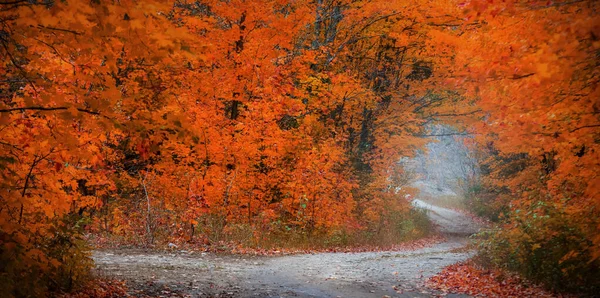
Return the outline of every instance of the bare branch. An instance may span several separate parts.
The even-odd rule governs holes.
[[[65,32],[74,34],[75,35],[82,35],[82,33],[77,31],[60,28],[50,27],[48,26],[38,25],[38,28],[50,30],[57,31]]]
[[[0,109],[0,113],[7,113],[19,111],[33,110],[40,111],[48,111],[67,110],[70,108],[66,107],[50,107],[35,106],[31,107],[21,107],[4,109]],[[105,118],[110,119],[108,116],[101,115],[101,113],[96,111],[80,108],[76,108],[77,111],[90,114],[95,115],[101,116]]]
[[[575,128],[572,130],[570,130],[571,133],[577,131],[581,129],[589,128],[600,127],[600,124],[595,124],[593,125],[588,125]]]
[[[435,137],[454,136],[466,136],[479,135],[476,133],[462,133],[458,132],[460,133],[450,133],[438,134],[420,135],[414,135],[412,136],[419,137]]]

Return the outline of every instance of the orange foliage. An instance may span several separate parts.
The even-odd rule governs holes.
[[[589,249],[594,259],[600,256],[600,240],[598,214],[600,203],[600,146],[598,142],[600,135],[598,68],[600,21],[597,17],[598,1],[542,3],[535,1],[511,1],[489,4],[485,1],[470,1],[466,17],[470,23],[465,24],[463,43],[457,46],[456,64],[461,68],[460,77],[451,80],[467,89],[465,95],[477,98],[477,104],[485,115],[485,120],[475,126],[475,130],[481,133],[479,141],[485,147],[495,150],[502,159],[510,159],[522,154],[522,165],[495,163],[492,174],[495,187],[511,189],[513,210],[530,207],[541,201],[574,218],[582,219],[580,228],[596,243]]]
[[[502,272],[482,269],[470,262],[451,265],[447,267],[440,273],[430,278],[427,282],[428,287],[447,293],[465,294],[474,296],[495,297],[569,297],[571,296],[553,294],[544,290],[538,286],[533,286],[526,283],[517,277],[508,275]]]
[[[505,154],[526,153],[534,166],[497,185],[509,187],[515,194],[514,206],[527,205],[542,198],[573,216],[597,218],[599,185],[597,53],[600,48],[596,1],[544,4],[533,1],[508,1],[490,4],[486,1],[336,1],[330,0],[182,1],[61,1],[51,2],[14,1],[0,4],[1,47],[0,93],[0,242],[6,259],[16,259],[17,271],[37,268],[46,273],[59,266],[61,252],[49,253],[47,248],[59,239],[57,229],[64,228],[75,238],[92,217],[91,232],[108,231],[145,244],[157,237],[193,240],[194,232],[252,233],[255,239],[286,230],[310,235],[345,230],[365,230],[373,234],[394,228],[409,217],[409,204],[401,198],[410,192],[405,174],[396,162],[424,145],[424,124],[451,119],[455,125],[466,127],[485,115],[475,130],[483,134],[481,141]],[[597,220],[582,223],[596,243],[588,249],[596,259],[600,250]]]
[[[456,34],[461,42],[452,44],[456,51],[456,73],[447,82],[465,89],[465,96],[475,98],[477,106],[481,109],[481,122],[474,124],[473,130],[478,133],[478,142],[491,157],[486,162],[488,174],[484,181],[504,214],[504,224],[488,244],[488,251],[495,251],[496,263],[511,269],[516,269],[553,287],[578,288],[596,283],[600,252],[600,141],[600,88],[598,88],[600,37],[599,1],[504,1],[500,2],[470,1],[465,8],[465,21]]]
[[[46,272],[59,265],[60,253],[53,256],[36,248],[57,237],[56,228],[61,226],[78,235],[87,223],[79,221],[92,217],[92,230],[103,230],[151,243],[157,234],[192,238],[198,226],[222,230],[231,232],[242,224],[253,228],[258,236],[279,229],[325,233],[344,228],[381,230],[395,225],[384,218],[395,212],[407,216],[408,202],[397,199],[410,190],[399,187],[402,174],[395,162],[425,142],[417,136],[422,123],[436,117],[435,111],[444,109],[427,98],[436,81],[432,64],[437,53],[427,47],[433,37],[425,34],[431,20],[442,19],[450,3],[389,3],[385,1],[305,1],[287,2],[265,1],[207,1],[191,3],[176,1],[67,2],[37,3],[21,1],[0,4],[2,33],[2,100],[0,104],[0,168],[2,172],[0,212],[1,241],[8,258],[17,258],[15,265],[24,264]],[[63,222],[66,217],[79,222]]]

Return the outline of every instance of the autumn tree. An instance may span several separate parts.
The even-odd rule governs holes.
[[[90,265],[80,234],[88,214],[100,204],[100,200],[115,188],[110,178],[112,169],[105,167],[105,157],[113,154],[114,149],[104,145],[132,136],[134,142],[140,142],[150,123],[164,129],[172,127],[172,122],[151,120],[154,112],[174,105],[159,101],[160,86],[156,84],[160,75],[166,75],[170,59],[196,59],[188,52],[180,50],[185,39],[188,49],[194,48],[193,38],[175,27],[160,10],[171,8],[157,2],[130,2],[119,4],[72,2],[48,2],[12,1],[1,4],[2,101],[0,105],[0,138],[2,149],[0,157],[2,176],[0,195],[0,233],[2,249],[2,289],[17,296],[42,295],[47,288],[69,288],[84,277]]]
[[[506,1],[502,2],[472,1],[465,7],[465,19],[478,26],[465,27],[457,47],[455,78],[448,83],[466,87],[466,95],[477,99],[477,105],[484,110],[484,119],[475,129],[481,133],[480,143],[490,154],[488,184],[495,189],[495,197],[510,205],[510,210],[505,215],[504,225],[493,236],[489,249],[496,254],[498,264],[521,271],[530,277],[541,280],[552,286],[575,289],[582,286],[594,286],[593,278],[597,279],[599,249],[598,208],[600,201],[598,169],[600,132],[598,74],[599,28],[598,1]]]
[[[394,225],[385,218],[394,212],[406,212],[409,206],[404,200],[398,200],[406,189],[395,183],[404,183],[405,179],[391,179],[404,171],[396,164],[400,157],[414,155],[414,150],[427,142],[421,135],[423,124],[437,120],[455,110],[456,94],[445,92],[436,87],[450,61],[450,55],[444,57],[434,50],[435,36],[428,34],[429,29],[444,25],[454,20],[446,15],[457,7],[448,2],[428,3],[409,3],[324,1],[315,1],[315,20],[304,37],[305,48],[311,49],[315,57],[308,87],[314,100],[307,103],[319,117],[325,129],[341,140],[348,158],[347,166],[356,176],[358,187],[354,192],[357,205],[355,212],[365,225],[379,231]],[[319,107],[320,102],[327,104]]]
[[[176,2],[168,18],[211,46],[198,64],[190,64],[178,74],[170,73],[173,83],[163,82],[165,90],[177,90],[184,121],[177,120],[195,136],[172,143],[155,140],[150,159],[156,161],[145,169],[158,176],[175,171],[179,174],[164,181],[188,196],[162,194],[152,201],[162,206],[179,206],[187,211],[176,226],[192,235],[196,226],[206,233],[250,229],[263,236],[282,228],[300,232],[325,232],[349,226],[380,225],[386,209],[405,214],[409,206],[393,190],[391,174],[403,172],[393,162],[401,155],[406,155],[425,141],[416,136],[420,124],[444,114],[445,100],[452,94],[432,96],[432,71],[434,54],[419,56],[430,39],[424,32],[430,25],[426,19],[407,21],[409,15],[421,13],[415,6],[392,9],[381,3],[366,3],[327,1],[287,4],[264,1],[231,4],[205,1],[189,3]],[[145,196],[138,186],[135,206],[140,206]],[[391,37],[394,31],[407,32],[404,41]],[[130,181],[139,180],[139,173],[134,171]],[[138,214],[138,226],[148,216]],[[397,119],[406,119],[407,123],[398,123]]]
[[[504,34],[490,28],[508,25],[503,9],[489,10],[474,1],[468,6],[478,13],[464,22],[463,7],[453,1],[345,1],[341,0],[287,1],[272,0],[238,1],[198,1],[45,2],[17,1],[1,3],[0,51],[2,55],[0,119],[1,172],[0,217],[2,256],[2,285],[17,295],[39,295],[51,280],[53,288],[69,288],[89,267],[80,239],[82,230],[115,234],[144,246],[167,240],[193,240],[203,238],[204,243],[235,238],[236,233],[247,237],[245,244],[258,246],[274,236],[300,235],[306,239],[341,233],[395,241],[404,237],[422,235],[423,228],[402,224],[416,219],[403,195],[407,194],[405,170],[396,162],[427,143],[425,125],[451,119],[456,127],[467,127],[480,112],[486,116],[482,133],[499,139],[493,145],[505,154],[524,153],[539,165],[561,160],[544,178],[544,195],[555,195],[560,188],[586,198],[592,197],[594,172],[575,177],[573,168],[560,168],[576,161],[586,166],[595,162],[595,137],[584,132],[596,129],[596,115],[574,110],[578,103],[594,99],[596,35],[586,37],[591,21],[585,21],[584,31],[569,22],[576,34],[558,36],[559,11],[578,7],[573,14],[590,19],[596,6],[588,3],[549,7],[514,6],[528,22],[518,23],[520,40],[502,51]],[[535,47],[527,46],[535,28],[556,39],[558,53],[539,45],[544,37],[535,35]],[[531,97],[548,104],[557,91],[566,99],[522,116],[522,108],[532,108]],[[538,140],[514,135],[542,125]],[[24,277],[34,286],[14,288],[15,281]],[[501,131],[502,123],[518,123],[519,130]],[[529,26],[538,14],[548,14],[548,21]],[[533,90],[559,78],[552,89]],[[561,39],[579,41],[577,48]],[[587,211],[580,203],[572,212]],[[518,105],[505,104],[513,95]],[[562,59],[563,55],[575,55],[576,59]],[[523,181],[532,184],[533,174]],[[551,116],[549,108],[560,107]],[[575,150],[576,159],[566,153]],[[513,182],[515,191],[523,185]],[[562,70],[583,69],[580,73]]]

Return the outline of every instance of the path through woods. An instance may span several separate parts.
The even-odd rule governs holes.
[[[170,297],[174,296],[191,297],[382,297],[386,295],[393,297],[429,297],[435,293],[423,286],[427,278],[441,271],[444,267],[467,259],[475,253],[466,249],[467,237],[478,230],[479,225],[470,218],[456,211],[432,205],[417,199],[412,202],[417,207],[427,209],[429,217],[439,226],[439,231],[446,236],[446,240],[431,247],[408,251],[349,253],[322,253],[272,257],[260,256],[230,256],[182,251],[164,252],[149,252],[141,250],[111,250],[94,252],[97,274],[127,280],[132,294]],[[462,297],[456,294],[447,297]]]

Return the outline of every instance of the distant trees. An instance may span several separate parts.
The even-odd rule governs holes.
[[[436,124],[427,126],[426,134],[422,136],[431,141],[411,160],[407,170],[410,170],[417,175],[414,179],[422,182],[430,188],[434,188],[441,194],[451,191],[453,195],[464,198],[479,181],[480,170],[479,165],[480,161],[477,156],[477,148],[468,145],[473,145],[473,139],[474,135],[469,135],[468,133],[460,132],[453,128],[442,124]]]

